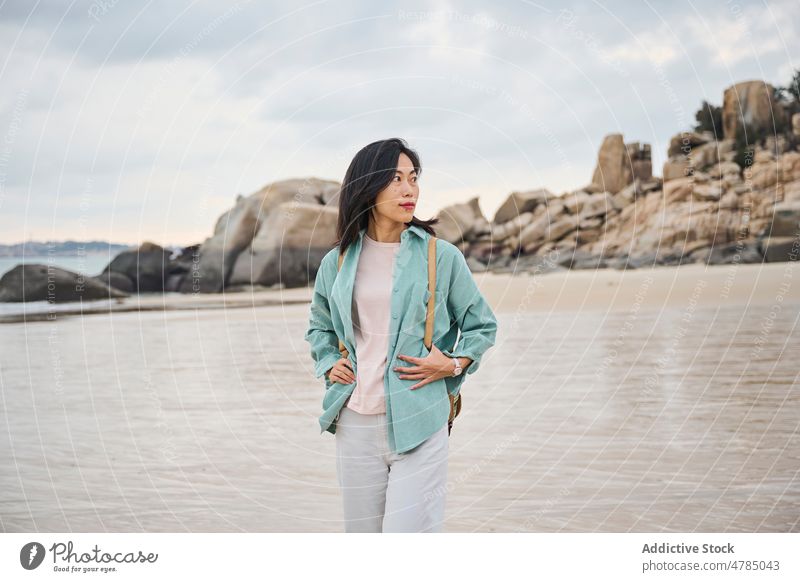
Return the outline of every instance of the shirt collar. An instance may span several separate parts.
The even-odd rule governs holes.
[[[426,237],[427,231],[418,226],[414,224],[410,224],[407,229],[406,229],[401,233],[401,237],[406,232],[410,232],[419,237],[419,238],[424,240]],[[366,228],[362,228],[360,231],[360,237],[363,237],[366,231]]]

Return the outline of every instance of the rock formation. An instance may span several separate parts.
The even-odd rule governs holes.
[[[461,224],[460,231],[471,235],[459,242],[473,268],[501,271],[535,270],[542,273],[565,268],[634,268],[645,265],[672,265],[693,262],[713,264],[800,260],[800,119],[791,118],[791,125],[775,123],[785,115],[780,103],[775,100],[772,87],[762,82],[739,83],[724,92],[724,136],[715,136],[713,132],[683,132],[671,138],[662,178],[651,177],[649,144],[625,143],[621,134],[610,134],[603,140],[591,183],[583,188],[556,196],[542,189],[523,193],[513,192],[497,211],[489,233],[477,234],[468,223]],[[737,129],[746,123],[752,140],[742,145]],[[775,127],[788,127],[785,132],[775,132]]]
[[[599,151],[597,164],[593,174],[591,183],[594,191],[605,192],[616,194],[635,179],[646,181],[652,177],[651,153],[649,144],[640,145],[637,141],[625,145],[622,134],[610,134],[605,137]]]
[[[783,119],[783,111],[777,104],[775,98],[775,90],[773,86],[762,81],[744,81],[736,84],[725,90],[723,98],[723,138],[728,139],[735,139],[737,130],[743,123],[754,130],[769,130],[782,123]]]
[[[122,291],[110,287],[98,278],[84,276],[52,265],[38,264],[20,264],[4,274],[0,280],[0,302],[47,301],[51,303],[70,302],[86,300],[120,298],[129,296]]]
[[[771,86],[758,80],[738,84],[724,91],[723,133],[683,131],[670,140],[662,178],[652,176],[650,144],[625,143],[621,133],[605,136],[590,183],[581,189],[556,195],[544,188],[512,192],[489,222],[483,215],[477,198],[441,210],[436,235],[459,246],[473,270],[548,272],[568,268],[622,268],[702,262],[708,264],[800,260],[800,113],[786,119],[781,103],[776,101]],[[212,236],[175,256],[152,242],[119,254],[79,295],[70,291],[79,275],[56,269],[59,298],[120,296],[127,292],[159,291],[210,292],[253,285],[306,286],[314,279],[321,257],[336,243],[337,203],[340,183],[313,178],[276,181],[248,197],[238,196],[235,205],[218,219]],[[0,280],[0,301],[16,301],[43,297],[43,265],[17,267]],[[760,128],[756,143],[741,144],[743,127]],[[23,270],[27,279],[24,291],[20,283]],[[763,132],[764,128],[784,128],[779,132]]]
[[[236,270],[235,283],[240,285],[249,279],[253,282],[260,280],[283,281],[282,273],[264,274],[264,268],[271,263],[265,258],[266,245],[271,244],[270,234],[266,231],[259,237],[265,224],[269,221],[272,228],[287,221],[284,217],[269,220],[274,213],[283,214],[294,212],[309,222],[309,232],[313,231],[314,217],[308,215],[308,205],[318,209],[317,214],[321,213],[325,205],[338,194],[340,183],[310,178],[279,181],[268,185],[250,196],[237,198],[236,205],[218,219],[213,234],[201,244],[195,266],[190,276],[185,277],[180,287],[181,292],[218,292],[230,284],[231,274]],[[286,284],[297,285],[296,269],[290,262],[282,261],[281,268],[288,268]],[[254,263],[247,258],[252,243],[258,237],[256,252],[261,254],[261,258]],[[250,271],[248,264],[253,264],[255,281],[247,276]],[[244,254],[243,263],[236,268],[238,258]],[[309,252],[306,245],[300,252]]]

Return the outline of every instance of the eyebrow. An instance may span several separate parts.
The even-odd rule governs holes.
[[[417,173],[417,171],[416,169],[412,169],[409,173],[409,175],[413,173]],[[395,173],[405,174],[403,173],[406,173],[400,170],[396,170]]]

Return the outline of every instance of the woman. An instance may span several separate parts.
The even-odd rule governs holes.
[[[325,255],[317,272],[306,340],[310,343],[316,376],[325,378],[326,389],[320,427],[336,435],[337,473],[344,500],[345,532],[439,532],[442,528],[445,507],[450,403],[448,393],[457,394],[466,374],[474,374],[485,351],[494,344],[497,327],[495,316],[477,287],[461,251],[446,241],[437,239],[434,335],[430,350],[423,343],[428,297],[428,242],[438,218],[425,222],[412,216],[419,197],[420,160],[403,140],[395,138],[372,143],[358,152],[348,168],[339,196],[338,244]],[[347,358],[339,349],[339,339],[347,350]],[[340,271],[338,265],[340,250],[344,255]]]

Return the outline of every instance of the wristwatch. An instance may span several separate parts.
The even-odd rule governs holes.
[[[452,358],[455,364],[455,368],[453,372],[452,376],[457,376],[461,374],[463,369],[462,368],[458,359],[454,357]]]

